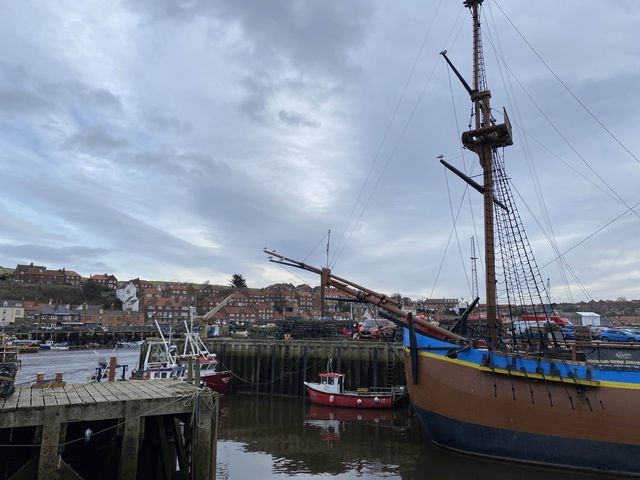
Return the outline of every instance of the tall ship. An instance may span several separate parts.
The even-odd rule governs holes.
[[[266,249],[271,261],[320,274],[322,288],[330,286],[381,309],[385,317],[403,327],[405,371],[411,403],[431,442],[453,450],[488,457],[528,463],[621,474],[640,475],[640,350],[637,345],[604,343],[591,339],[587,329],[570,341],[553,320],[548,307],[548,294],[536,263],[512,194],[510,180],[505,170],[504,149],[513,144],[511,125],[505,109],[498,114],[491,108],[483,58],[480,13],[483,0],[464,0],[464,6],[470,10],[473,26],[473,79],[469,85],[443,51],[442,55],[470,96],[474,121],[461,138],[463,147],[477,155],[482,171],[482,183],[478,183],[442,160],[445,165],[482,195],[484,216],[485,308],[481,325],[468,319],[481,300],[476,298],[449,329],[404,310],[398,301],[334,274],[329,268],[318,268]],[[533,319],[537,326],[518,333],[513,324],[524,317]],[[498,305],[498,286],[502,301]]]

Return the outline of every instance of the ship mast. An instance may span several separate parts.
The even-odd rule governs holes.
[[[497,317],[497,299],[495,261],[494,220],[493,209],[493,147],[491,142],[483,142],[476,150],[483,170],[484,202],[484,223],[486,275],[486,309],[488,332],[489,337],[493,346],[497,346],[497,333],[496,329]],[[474,104],[476,130],[489,127],[491,123],[490,102],[490,92],[486,85],[486,78],[480,28],[479,7],[483,0],[471,0],[466,2],[472,13],[473,27],[473,73],[474,81],[473,88],[476,94],[471,97]]]
[[[505,209],[494,197],[494,185],[493,166],[494,153],[497,148],[512,145],[511,127],[507,114],[504,110],[504,123],[498,125],[492,117],[490,103],[491,94],[487,86],[482,45],[480,17],[480,7],[484,0],[464,0],[464,6],[470,9],[473,22],[473,87],[469,86],[462,76],[453,65],[447,56],[446,51],[440,52],[468,92],[474,107],[475,128],[462,133],[462,143],[464,147],[476,153],[483,171],[483,184],[481,188],[475,188],[483,193],[484,215],[486,306],[488,337],[493,347],[498,347],[497,328],[497,300],[494,220],[494,203]]]

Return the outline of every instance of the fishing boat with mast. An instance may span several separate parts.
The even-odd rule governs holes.
[[[405,369],[411,403],[431,441],[449,449],[493,458],[570,468],[633,475],[640,475],[640,349],[635,345],[613,345],[584,338],[569,342],[558,329],[544,327],[552,313],[545,309],[547,294],[513,197],[509,178],[506,174],[503,149],[513,144],[511,125],[504,109],[501,124],[493,118],[484,67],[480,22],[481,0],[464,0],[473,20],[473,83],[468,84],[443,51],[442,55],[469,94],[472,103],[475,124],[462,134],[462,146],[478,155],[484,181],[480,184],[445,162],[441,162],[483,195],[486,329],[473,328],[467,320],[479,303],[478,296],[450,329],[412,315],[394,299],[333,274],[329,268],[317,268],[266,249],[271,261],[320,274],[322,291],[329,286],[379,307],[385,317],[404,327]],[[531,315],[540,326],[517,335],[512,324],[523,315]],[[498,305],[497,285],[507,301]]]
[[[194,327],[193,319],[195,315],[195,308],[191,306],[190,313],[190,323],[184,322],[185,330],[183,353],[177,357],[177,362],[183,366],[187,364],[189,356],[199,363],[200,371],[200,378],[204,385],[213,390],[221,394],[227,394],[232,375],[230,370],[220,368],[221,365],[218,360],[216,354],[210,352],[202,340],[198,332]]]

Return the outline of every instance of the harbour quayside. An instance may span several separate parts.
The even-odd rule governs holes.
[[[486,293],[484,322],[471,324],[469,316],[479,303],[478,296],[449,330],[403,310],[398,301],[335,275],[330,268],[317,268],[266,249],[271,261],[320,274],[321,287],[332,287],[381,309],[384,316],[403,327],[405,351],[405,369],[411,403],[431,441],[449,449],[484,456],[523,462],[630,475],[640,475],[640,349],[632,344],[615,346],[593,340],[587,335],[570,342],[549,320],[548,293],[537,267],[516,206],[505,167],[503,148],[513,144],[510,120],[504,110],[502,124],[493,119],[484,67],[480,25],[481,0],[467,0],[463,3],[470,11],[473,22],[473,81],[471,87],[448,58],[446,50],[441,53],[470,96],[475,124],[462,134],[462,145],[477,155],[483,171],[482,186],[446,163],[442,163],[482,194],[484,209],[484,250]],[[532,315],[539,327],[518,335],[512,325],[523,315]],[[498,305],[497,282],[506,301]]]

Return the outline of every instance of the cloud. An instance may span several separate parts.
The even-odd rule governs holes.
[[[84,109],[90,108],[99,110],[103,113],[112,113],[121,111],[122,107],[121,100],[113,93],[106,88],[98,87],[91,87],[76,80],[67,80],[67,81],[45,84],[41,86],[40,91],[48,97],[54,99],[57,103],[68,106],[71,105],[80,106]]]
[[[316,121],[307,119],[306,116],[298,112],[285,110],[280,110],[278,114],[279,118],[281,122],[288,126],[295,127],[318,127],[319,123]]]
[[[76,132],[63,143],[63,148],[82,153],[88,153],[100,155],[106,153],[113,153],[118,150],[122,149],[129,145],[129,141],[119,136],[114,134],[106,126],[96,126],[94,127],[88,127]]]
[[[281,278],[297,278],[279,268],[268,268],[260,251],[265,245],[320,266],[327,262],[322,247],[314,248],[331,227],[331,257],[340,244],[335,271],[376,289],[413,295],[469,296],[464,269],[470,270],[468,237],[482,232],[480,196],[463,197],[465,185],[445,173],[435,157],[441,153],[459,168],[478,176],[478,160],[460,149],[459,131],[468,128],[470,108],[468,94],[449,75],[437,53],[445,47],[468,79],[470,25],[461,4],[443,6],[434,20],[437,5],[413,0],[399,3],[360,0],[345,2],[194,0],[99,3],[63,1],[61,5],[13,2],[0,21],[0,164],[5,180],[0,196],[3,211],[11,215],[1,220],[0,242],[14,247],[0,251],[2,265],[42,255],[48,263],[77,262],[79,272],[103,264],[120,276],[192,280],[226,279],[234,272],[245,273],[251,285],[264,285]],[[508,174],[529,206],[519,209],[541,265],[554,256],[530,211],[545,225],[537,200],[543,198],[561,251],[567,250],[625,210],[618,200],[587,181],[578,171],[601,187],[604,179],[629,203],[636,203],[638,164],[597,125],[533,55],[494,5],[485,1],[484,39],[486,67],[496,112],[505,104],[516,129],[516,145],[505,151]],[[622,142],[639,155],[636,117],[639,43],[635,41],[640,9],[634,1],[583,9],[576,0],[560,4],[516,0],[503,8],[547,62]],[[594,297],[640,294],[628,281],[640,268],[640,260],[629,254],[640,231],[638,218],[629,214],[568,253],[567,260]],[[501,48],[511,70],[568,141],[558,135],[496,59],[492,43]],[[554,263],[543,269],[558,297],[565,295],[561,274]],[[432,19],[434,27],[421,47]]]
[[[0,90],[0,111],[10,114],[33,114],[45,112],[51,107],[50,101],[35,93],[17,89],[7,89],[5,90]]]
[[[48,263],[49,268],[54,269],[61,268],[67,264],[78,265],[87,268],[95,265],[95,259],[102,257],[109,252],[107,249],[87,247],[83,245],[71,245],[63,247],[54,247],[37,244],[0,244],[5,257],[15,258],[17,263],[42,262]]]
[[[175,117],[156,114],[149,114],[145,119],[151,127],[160,131],[165,132],[179,134],[185,134],[192,131],[192,125],[187,121],[181,120]]]

